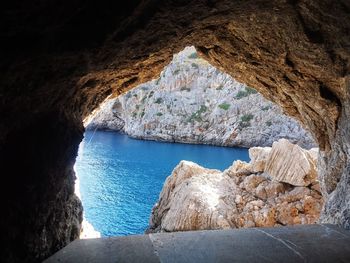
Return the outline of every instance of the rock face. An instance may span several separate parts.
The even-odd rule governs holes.
[[[38,2],[13,0],[1,7],[1,43],[3,47],[0,57],[0,110],[2,118],[0,124],[0,157],[1,177],[4,187],[0,197],[4,202],[1,210],[5,216],[0,222],[1,229],[5,229],[0,241],[4,246],[1,252],[1,260],[13,262],[39,261],[56,251],[78,236],[79,231],[69,231],[72,227],[79,228],[79,203],[70,202],[74,195],[73,187],[74,181],[73,165],[84,130],[81,122],[110,95],[117,96],[138,85],[159,77],[160,72],[171,61],[172,55],[190,45],[195,45],[199,55],[214,66],[230,75],[238,81],[256,89],[266,98],[280,105],[285,113],[301,121],[311,132],[320,148],[318,169],[322,192],[326,202],[321,217],[321,222],[338,224],[350,229],[350,121],[350,63],[350,5],[348,0],[253,1],[226,0],[218,1],[190,0],[186,1],[82,1],[42,1]]]
[[[144,139],[190,143],[200,143],[227,146],[241,146],[245,147],[262,146],[271,146],[273,142],[281,138],[285,138],[304,147],[312,148],[315,144],[310,134],[300,127],[296,121],[284,115],[279,107],[265,99],[253,89],[236,81],[226,74],[221,72],[199,57],[194,47],[187,47],[181,52],[175,55],[171,63],[164,69],[159,79],[148,82],[137,87],[124,95],[106,101],[87,125],[87,129],[105,129],[121,131],[132,137]]]
[[[112,99],[108,100],[102,104],[98,111],[96,111],[92,120],[90,116],[88,120],[87,119],[88,124],[86,128],[89,129],[112,130],[120,131],[124,131],[125,125],[124,117],[125,113],[123,108],[118,98],[116,99]]]
[[[265,172],[266,172],[275,180],[295,185],[296,186],[307,186],[316,179],[317,175],[316,167],[317,155],[314,151],[307,151],[303,149],[296,145],[291,144],[288,140],[283,139],[279,141],[274,143],[272,149],[266,162]],[[282,160],[281,155],[283,158]]]
[[[148,232],[197,230],[206,229],[219,229],[249,227],[267,227],[300,224],[314,224],[318,219],[324,202],[318,187],[319,184],[315,177],[310,177],[309,181],[300,186],[300,181],[306,177],[304,173],[279,176],[275,172],[271,173],[267,172],[272,156],[279,166],[285,161],[286,168],[290,163],[289,152],[284,152],[276,156],[275,152],[279,150],[282,145],[290,147],[284,139],[273,145],[272,149],[262,148],[250,148],[250,155],[252,159],[250,163],[246,163],[239,161],[234,162],[232,166],[223,172],[204,168],[192,162],[182,161],[180,163],[166,180],[158,201],[152,211]],[[315,160],[308,159],[310,165],[314,164]],[[295,171],[301,171],[297,167]],[[310,170],[308,175],[312,174]]]

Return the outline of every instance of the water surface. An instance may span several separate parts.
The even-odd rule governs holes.
[[[85,217],[102,236],[113,236],[143,233],[147,227],[151,210],[159,195],[166,177],[170,175],[174,167],[182,160],[187,160],[195,162],[205,167],[223,170],[230,166],[234,160],[249,160],[247,149],[187,144],[157,142],[132,139],[127,136],[115,132],[89,131],[85,133],[85,137],[79,148],[79,153],[76,161],[75,170],[80,181],[80,189]]]

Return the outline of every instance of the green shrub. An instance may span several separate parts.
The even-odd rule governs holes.
[[[240,90],[236,95],[235,97],[236,99],[240,99],[244,97],[246,97],[252,94],[256,94],[258,92],[254,89],[249,87],[245,87],[245,89],[244,90]]]
[[[245,86],[245,89],[250,96],[250,94],[254,94],[259,93],[254,89],[252,88],[247,86],[246,88]]]
[[[179,74],[180,70],[181,69],[177,69],[172,73],[175,75]]]
[[[230,104],[226,103],[221,103],[223,104],[218,105],[218,107],[224,110],[228,110],[230,108]]]
[[[272,124],[272,122],[271,121],[267,121],[266,124],[267,126],[271,126]]]
[[[240,122],[239,125],[240,128],[245,128],[251,126],[250,122]]]
[[[133,116],[134,118],[137,116],[137,112],[133,112],[132,114],[132,118]]]
[[[198,69],[200,67],[195,63],[193,63],[190,65],[194,68]]]
[[[266,111],[270,109],[270,106],[265,106],[261,108],[263,111]]]
[[[207,111],[208,108],[204,105],[201,105],[199,110],[197,111],[200,115],[201,114]]]
[[[142,111],[140,114],[141,119],[143,116],[144,118],[145,112],[145,111]]]
[[[150,88],[146,86],[142,86],[141,89],[144,91],[146,91]]]
[[[157,112],[156,114],[157,116],[161,116],[164,115],[160,112]]]
[[[223,85],[221,84],[215,89],[218,90],[222,90],[223,89]]]
[[[148,98],[150,98],[154,95],[154,91],[151,91],[148,96]]]
[[[187,122],[191,122],[196,121],[198,122],[203,121],[202,117],[202,113],[206,112],[208,108],[204,105],[202,105],[201,104],[200,109],[193,113],[192,114],[187,120]]]
[[[251,126],[250,120],[251,121],[254,117],[254,115],[252,114],[246,114],[242,116],[241,116],[239,124],[240,129],[241,128],[245,128]]]
[[[242,116],[241,116],[240,120],[243,122],[248,122],[254,118],[254,115],[252,114],[246,114]]]
[[[141,101],[141,103],[144,103],[147,98],[147,96],[144,96]]]
[[[163,99],[159,97],[159,99],[158,97],[155,101],[155,103],[159,104],[163,103]]]
[[[134,97],[137,98],[137,94],[133,94]]]
[[[202,121],[202,117],[196,112],[195,113],[191,113],[193,114],[188,118],[187,122],[189,122],[198,121],[198,122]]]
[[[198,56],[197,52],[195,52],[191,53],[188,57],[190,59],[197,59],[198,57]]]
[[[185,89],[188,93],[189,92],[192,90],[190,88],[183,86],[185,87],[181,87],[180,90],[181,91],[185,91]]]

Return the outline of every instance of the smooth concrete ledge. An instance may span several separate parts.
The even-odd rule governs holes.
[[[331,225],[304,225],[298,226],[271,228],[259,228],[224,230],[216,230],[164,233],[107,238],[76,240],[46,260],[45,263],[60,262],[167,262],[280,262],[292,263],[305,262],[350,262],[350,231]]]

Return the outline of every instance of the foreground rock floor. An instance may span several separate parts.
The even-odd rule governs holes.
[[[350,231],[331,225],[301,225],[299,226],[268,228],[258,228],[227,230],[215,230],[188,232],[160,233],[155,234],[95,239],[76,240],[45,261],[46,263],[57,262],[294,262],[350,262]]]

